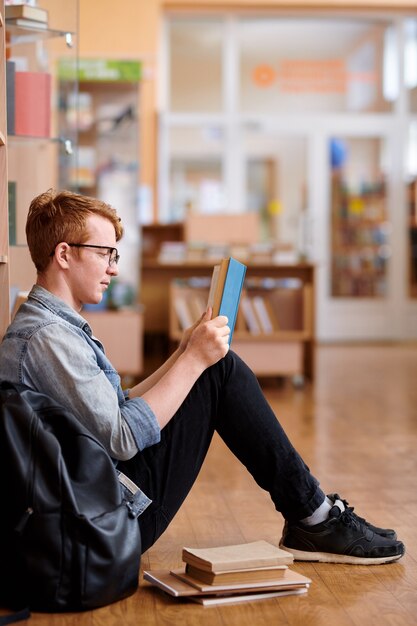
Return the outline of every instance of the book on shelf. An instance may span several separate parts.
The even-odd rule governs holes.
[[[255,312],[260,324],[262,332],[269,334],[273,333],[276,328],[276,322],[274,313],[270,304],[269,300],[260,295],[255,295],[252,300]]]
[[[246,272],[246,266],[232,257],[222,259],[221,263],[214,266],[213,271],[207,306],[211,306],[213,310],[213,317],[220,315],[225,315],[228,319],[228,325],[230,329],[229,344],[231,343],[236,321],[242,289]]]
[[[174,302],[175,312],[181,329],[184,330],[190,327],[195,321],[192,316],[191,312],[188,305],[187,298],[184,296],[175,295]]]
[[[165,241],[161,243],[161,244],[158,256],[158,262],[162,264],[170,264],[183,263],[186,258],[186,245],[184,242],[170,241]]]
[[[206,303],[202,295],[196,293],[192,293],[189,298],[189,302],[192,318],[194,322],[201,318],[201,316],[205,313],[206,309]]]
[[[277,547],[267,541],[261,540],[256,541],[243,544],[204,548],[194,548],[184,547],[182,551],[182,559],[184,563],[194,566],[204,571],[217,573],[227,571],[234,571],[239,569],[250,568],[272,567],[280,565],[290,565],[293,561],[293,555],[289,552]]]
[[[82,132],[89,131],[92,127],[94,122],[93,101],[92,94],[81,91],[76,93],[69,93],[66,102],[66,109],[65,116],[68,127],[72,130],[76,130]]]
[[[15,135],[39,137],[50,137],[51,112],[51,74],[44,72],[28,72],[15,71]]]
[[[6,94],[7,116],[7,132],[10,136],[15,134],[15,71],[16,63],[10,60],[6,60]]]
[[[247,295],[243,295],[241,304],[243,315],[248,329],[250,333],[256,335],[260,334],[261,330],[258,319],[255,312],[251,299]]]
[[[12,27],[25,29],[42,30],[46,30],[48,26],[48,22],[43,22],[31,19],[21,18],[11,18],[6,21],[7,27]]]
[[[47,23],[48,21],[48,11],[45,9],[37,6],[33,6],[25,3],[20,4],[6,5],[5,8],[5,17],[7,21],[13,19],[24,19],[31,20],[36,22]]]
[[[70,156],[69,179],[71,184],[83,188],[91,188],[96,185],[97,175],[97,151],[96,146],[80,145],[75,152]]]
[[[13,246],[17,244],[17,213],[16,209],[17,203],[17,185],[16,181],[8,181],[8,210],[9,232],[9,244]]]

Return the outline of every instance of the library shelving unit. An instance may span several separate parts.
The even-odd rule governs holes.
[[[281,265],[249,265],[243,291],[237,320],[233,338],[232,349],[242,357],[259,377],[292,377],[294,384],[302,384],[305,379],[313,380],[314,374],[314,266],[310,264],[280,266]],[[171,268],[171,279],[169,283],[169,337],[174,343],[180,339],[183,329],[197,319],[204,310],[208,294],[210,279],[210,270],[209,266],[187,265]]]
[[[3,336],[10,319],[9,290],[9,262],[8,229],[7,194],[6,193],[6,185],[2,183],[0,186],[0,291],[1,295],[0,302],[0,341]],[[6,81],[5,70],[5,65],[3,61],[0,66],[0,181],[7,181],[7,158],[6,139],[7,135],[6,118],[6,109],[5,86]],[[5,35],[4,12],[4,1],[0,0],[0,58],[5,59]]]
[[[385,296],[387,288],[387,270],[389,227],[386,211],[386,190],[383,182],[377,182],[358,193],[351,193],[346,187],[340,175],[334,174],[332,180],[331,244],[332,260],[332,272],[331,293],[332,297],[361,297],[372,298]]]
[[[137,268],[136,272],[124,269],[129,265],[125,262],[118,278],[112,281],[112,286],[124,287],[135,293],[139,285],[140,267],[138,251],[140,239],[135,215],[136,211],[138,180],[139,91],[140,87],[141,61],[109,58],[78,58],[75,65],[73,59],[63,58],[58,65],[59,91],[63,124],[69,126],[77,135],[78,140],[77,151],[68,163],[67,176],[69,188],[86,195],[96,197],[116,207],[129,237],[125,237],[118,245],[121,256],[130,261],[131,266]],[[128,306],[90,309],[82,313],[106,348],[106,353],[114,366],[124,376],[136,377],[143,372],[143,313],[140,304],[133,302]],[[75,94],[70,87],[75,76],[79,91]]]
[[[117,175],[117,185],[126,187],[124,196],[133,195],[133,200],[127,197],[128,202],[134,203],[137,186],[138,156],[138,97],[141,72],[141,63],[136,60],[126,60],[102,58],[78,58],[75,67],[70,58],[63,58],[59,64],[58,70],[60,99],[62,107],[61,113],[65,121],[78,135],[78,148],[73,160],[69,164],[68,179],[70,187],[88,195],[101,197],[107,191],[106,184],[114,186]],[[75,74],[79,88],[75,95],[71,87]]]
[[[75,147],[75,142],[58,123],[59,102],[56,96],[56,61],[62,56],[76,56],[77,0],[44,0],[36,7],[37,17],[32,19],[13,18],[8,13],[8,8],[0,0],[2,61],[0,71],[1,92],[0,113],[1,152],[0,233],[0,276],[2,296],[0,300],[0,335],[3,335],[10,318],[10,309],[17,292],[27,290],[34,283],[35,273],[26,245],[25,224],[29,205],[34,196],[60,184],[61,163]]]

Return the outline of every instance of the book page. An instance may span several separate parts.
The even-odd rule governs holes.
[[[220,271],[220,265],[215,265],[213,269],[212,277],[210,287],[208,299],[207,304],[207,308],[209,307],[213,307],[214,301],[214,297],[218,282]]]

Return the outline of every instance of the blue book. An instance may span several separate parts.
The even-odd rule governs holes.
[[[214,267],[208,302],[208,306],[212,306],[213,310],[213,317],[220,315],[225,315],[228,319],[228,325],[230,329],[229,344],[231,344],[233,333],[235,327],[240,298],[246,272],[246,266],[232,257],[230,257]]]

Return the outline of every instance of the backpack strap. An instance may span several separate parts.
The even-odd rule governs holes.
[[[15,612],[0,616],[0,626],[3,626],[7,624],[16,623],[16,622],[29,619],[31,615],[30,611],[28,607]]]

